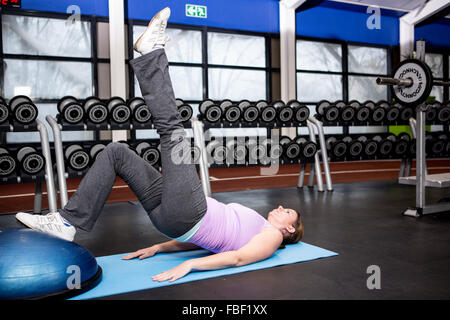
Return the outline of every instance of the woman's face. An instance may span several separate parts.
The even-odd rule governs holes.
[[[277,227],[282,227],[293,226],[296,222],[298,218],[298,215],[296,211],[292,209],[284,208],[280,205],[279,207],[270,211],[267,218],[268,222]]]

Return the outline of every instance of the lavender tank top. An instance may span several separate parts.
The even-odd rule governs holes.
[[[263,228],[271,226],[269,222],[257,212],[249,208],[236,203],[225,204],[206,196],[207,206],[207,210],[201,222],[200,226],[193,236],[187,241],[215,253],[237,250],[245,245],[252,237],[261,232]]]

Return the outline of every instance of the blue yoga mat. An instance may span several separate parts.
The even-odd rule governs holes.
[[[142,260],[137,259],[129,260],[121,260],[129,253],[100,257],[96,258],[103,271],[103,277],[101,282],[95,287],[89,291],[70,299],[73,300],[83,300],[124,293],[166,286],[204,279],[268,268],[283,265],[313,260],[337,255],[337,253],[315,246],[301,242],[293,245],[287,245],[285,249],[279,249],[268,259],[259,262],[244,266],[217,270],[205,271],[195,271],[171,283],[167,281],[163,282],[158,282],[151,280],[153,276],[170,269],[176,266],[186,260],[203,257],[212,254],[206,250],[199,250],[169,253],[161,253],[149,258]]]

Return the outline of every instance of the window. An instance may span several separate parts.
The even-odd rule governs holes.
[[[443,79],[444,77],[444,68],[443,64],[444,60],[444,56],[441,54],[430,53],[426,53],[425,56],[425,61],[426,63],[430,68],[432,72],[433,78],[439,79]],[[441,86],[434,86],[431,91],[430,96],[436,97],[435,98],[435,99],[441,102],[444,100],[444,88]]]
[[[297,39],[296,44],[297,99],[301,102],[307,104],[313,116],[316,112],[315,104],[321,100],[327,100],[331,102],[339,100],[357,100],[361,102],[369,100],[377,101],[388,99],[388,87],[377,85],[375,80],[379,76],[387,76],[389,67],[388,48],[366,46],[324,41]],[[341,132],[348,133],[348,128],[334,127],[336,128],[324,128],[328,135]],[[385,127],[379,127],[378,131],[385,131]],[[306,130],[300,130],[301,134],[305,134]],[[362,132],[367,131],[359,127]]]
[[[23,94],[29,96],[37,105],[39,112],[39,119],[44,122],[46,115],[57,115],[56,104],[59,99],[67,95],[72,95],[79,99],[83,99],[94,94],[94,84],[91,30],[91,22],[84,19],[77,21],[70,21],[63,18],[54,18],[9,14],[1,14],[2,21],[3,69],[3,79],[2,96],[9,100],[15,96]],[[39,133],[7,133],[7,143],[32,142],[39,142]],[[63,133],[63,139],[78,140],[92,139],[93,134],[88,132]],[[49,139],[53,139],[52,133],[49,131]]]

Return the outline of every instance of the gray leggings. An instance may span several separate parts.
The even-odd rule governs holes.
[[[122,143],[110,143],[101,153],[81,182],[77,190],[64,208],[59,210],[60,214],[73,225],[85,231],[91,231],[102,210],[105,203],[109,196],[117,175],[127,183],[140,201],[156,228],[170,238],[176,238],[186,233],[197,224],[205,214],[207,208],[206,201],[197,173],[195,165],[188,161],[183,157],[190,157],[189,144],[185,137],[185,132],[179,117],[169,74],[167,58],[163,49],[159,49],[130,61],[139,82],[143,96],[152,114],[155,126],[160,137],[162,174]]]

